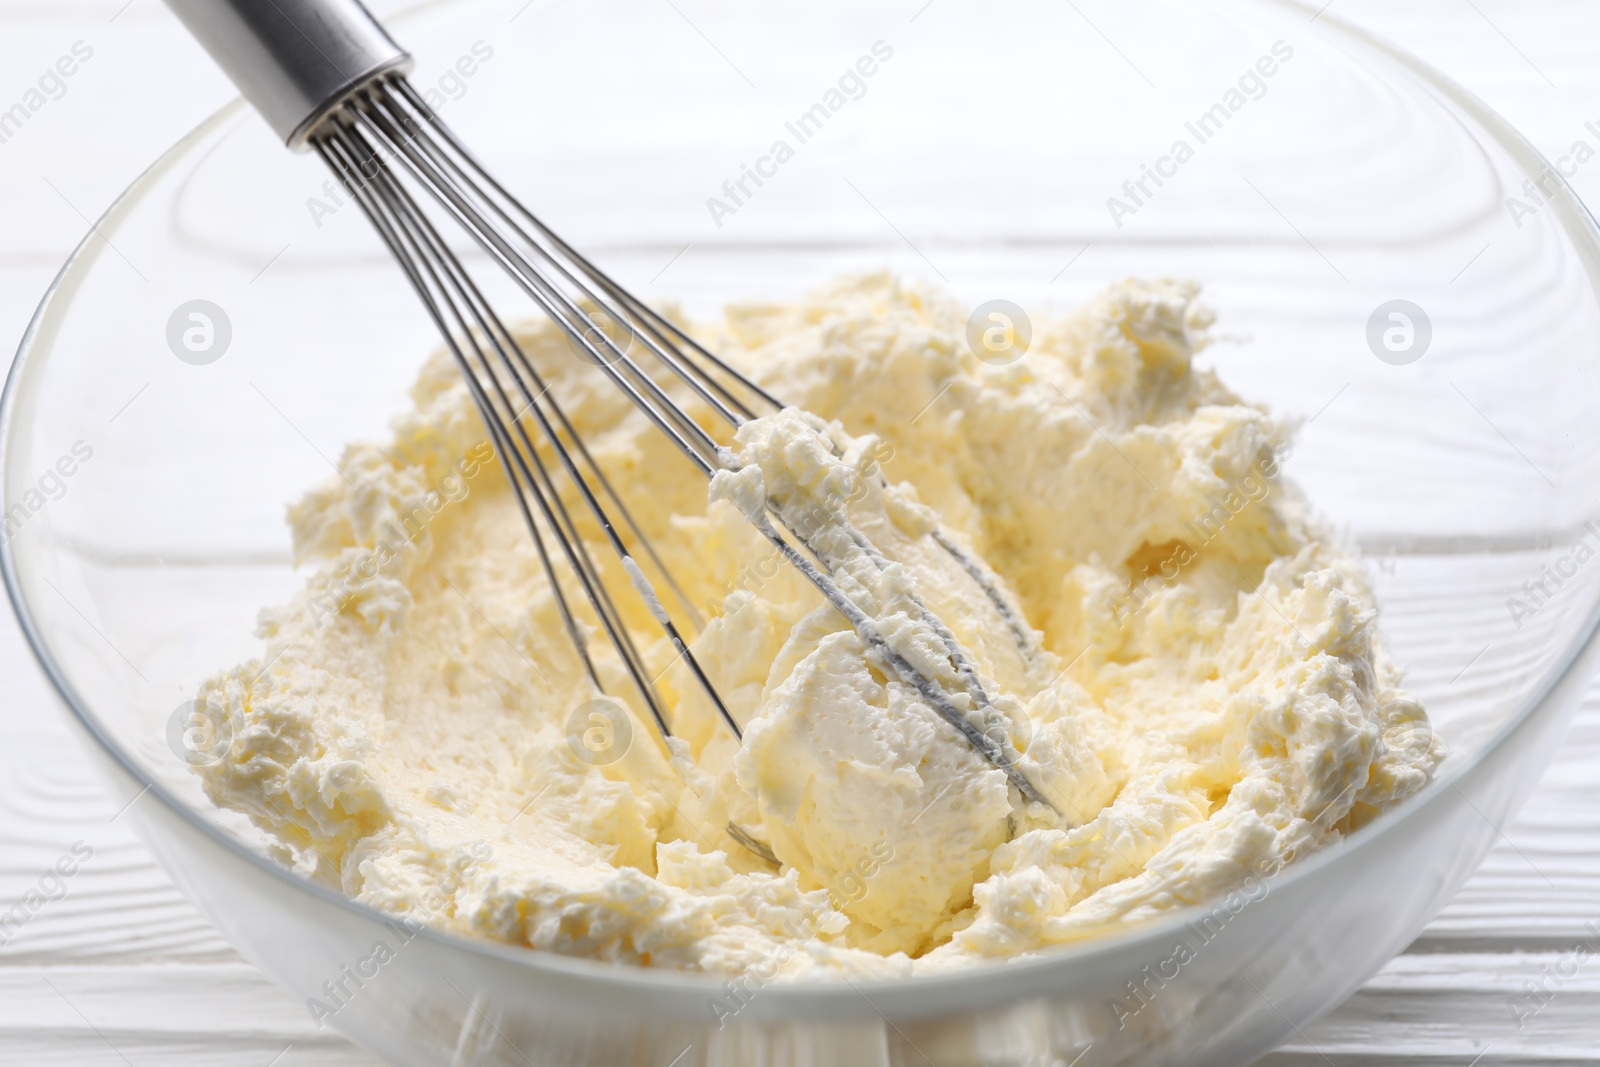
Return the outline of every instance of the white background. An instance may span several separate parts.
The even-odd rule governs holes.
[[[317,1030],[304,1008],[236,956],[181,897],[115,814],[70,735],[10,616],[0,613],[0,911],[19,898],[74,840],[90,842],[96,856],[72,882],[71,892],[0,949],[0,1062],[23,1064],[213,1064],[292,1067],[376,1062],[328,1030]],[[1458,899],[1413,947],[1341,1008],[1263,1062],[1276,1065],[1380,1063],[1422,1057],[1435,1064],[1600,1063],[1600,698],[1591,697],[1538,792]],[[79,40],[94,52],[51,101],[0,147],[0,350],[13,352],[39,296],[90,224],[153,157],[232,95],[231,88],[156,0],[0,0],[0,111],[13,105]],[[1554,159],[1600,119],[1600,3],[1595,0],[1334,0],[1329,12],[1367,25],[1396,40],[1485,98]],[[1571,179],[1581,196],[1600,204],[1600,159]],[[534,0],[533,16],[565,0]],[[923,0],[902,0],[909,20]]]

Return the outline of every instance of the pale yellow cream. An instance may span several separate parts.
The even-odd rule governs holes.
[[[1339,838],[1426,784],[1444,753],[1377,637],[1372,594],[1360,566],[1313,518],[1278,468],[1290,449],[1284,427],[1191,363],[1210,323],[1189,284],[1126,282],[1060,319],[1037,319],[1027,356],[1002,368],[977,361],[965,345],[966,310],[938,292],[878,276],[842,279],[795,304],[738,305],[699,335],[795,408],[747,425],[730,445],[738,471],[707,484],[593,367],[576,360],[551,326],[530,324],[522,340],[706,625],[691,644],[746,735],[736,744],[630,586],[643,576],[680,619],[686,614],[651,564],[629,576],[596,544],[598,558],[673,712],[674,748],[662,745],[603,637],[592,641],[607,699],[591,687],[565,633],[533,545],[453,363],[430,362],[389,442],[350,446],[335,477],[290,509],[305,591],[261,616],[262,657],[207,680],[199,695],[233,740],[220,761],[197,768],[214,801],[252,816],[285,861],[377,908],[444,929],[571,955],[766,978],[906,974],[1026,955],[1229,892]],[[1050,802],[1029,804],[750,528],[765,495],[834,558],[836,576],[896,651],[958,690],[924,603],[973,657],[992,708],[958,697],[979,728],[1016,749],[1019,768]],[[776,869],[727,835],[731,821],[772,847]],[[999,592],[999,603],[935,536],[945,536]],[[891,562],[885,568],[846,536],[854,527]]]

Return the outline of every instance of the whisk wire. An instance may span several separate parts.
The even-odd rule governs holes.
[[[526,416],[537,424],[538,440],[559,462],[644,604],[735,738],[742,732],[590,485],[590,477],[625,518],[639,545],[699,627],[688,599],[610,484],[542,377],[397,175],[408,174],[562,330],[573,349],[595,365],[706,478],[729,466],[728,452],[633,356],[636,344],[730,427],[736,428],[756,415],[740,392],[779,410],[781,402],[639,300],[551,231],[490,175],[402,78],[394,75],[360,91],[313,142],[356,196],[402,264],[457,359],[500,452],[570,634],[579,645],[590,679],[599,686],[592,659],[525,496],[530,496],[664,737],[671,737],[666,710],[629,631],[530,434]],[[1018,754],[1005,730],[981,730],[940,685],[881,637],[872,618],[833,582],[833,558],[769,501],[769,514],[752,518],[756,530],[847,619],[871,650],[1030,800],[1052,806],[1017,766]],[[941,641],[960,689],[970,704],[993,719],[998,714],[967,653],[943,622],[913,593],[910,602]],[[1028,650],[1026,631],[993,582],[945,536],[936,538],[999,608]],[[893,564],[857,531],[851,535],[869,563],[881,571]],[[614,338],[596,319],[607,317],[624,336]]]
[[[590,473],[623,520],[670,589],[696,630],[703,628],[704,620],[645,534],[627,506],[591,454],[559,403],[551,396],[547,403],[565,433],[568,444],[576,449]],[[405,143],[419,145],[456,175],[458,191],[471,187],[471,177],[421,135],[425,132],[412,115],[393,107],[393,117],[405,133]],[[513,340],[512,348],[523,370],[534,382],[543,397],[548,388],[531,362]],[[404,79],[395,79],[391,86],[407,95],[431,120],[431,113]],[[501,208],[490,199],[484,198],[490,207],[509,224],[510,219]],[[380,106],[386,99],[379,94],[368,101],[369,106]]]
[[[393,190],[380,183],[380,174],[366,170],[366,163],[376,160],[369,147],[355,134],[346,132],[318,140],[315,147],[346,183],[398,260],[464,372],[470,372],[471,365],[456,338],[475,345],[474,337],[463,328],[453,329],[445,319],[441,304],[455,308],[448,300],[436,297],[435,290],[443,291],[443,284],[429,259],[414,251],[418,240],[417,228],[399,205],[413,206],[403,190]],[[485,421],[499,454],[512,457],[506,469],[517,488],[516,498],[542,559],[549,561],[541,533],[533,520],[518,478],[529,486],[553,527],[554,519],[523,454],[512,449],[507,428],[497,417]],[[464,381],[481,411],[490,412],[490,401],[475,373],[464,373]],[[570,633],[578,634],[559,584],[554,591]],[[580,640],[587,671],[594,678],[594,669]],[[367,176],[368,181],[356,181],[353,177]],[[533,463],[540,464],[536,453],[532,454]],[[456,325],[462,326],[459,314]]]
[[[399,259],[464,373],[464,378],[506,464],[521,509],[549,577],[565,624],[579,649],[590,680],[603,690],[583,637],[561,590],[561,583],[526,502],[530,494],[560,546],[608,637],[612,640],[659,730],[670,737],[664,708],[628,631],[571,517],[562,506],[550,475],[478,339],[485,336],[503,353],[498,336],[510,336],[478,292],[479,309],[469,297],[476,288],[405,188],[393,181],[382,161],[366,182],[349,180],[367,173],[353,162],[377,156],[357,131],[346,127],[318,140],[317,146],[349,185]],[[537,397],[523,382],[524,396],[532,412],[539,413]],[[489,381],[509,419],[497,407],[481,379]],[[484,372],[482,376],[461,345],[471,348]],[[521,449],[512,437],[512,430],[521,440]],[[445,307],[455,322],[447,321]]]
[[[354,98],[361,105],[353,111],[363,126],[381,135],[404,167],[513,278],[595,363],[707,476],[719,468],[717,442],[663,391],[662,387],[631,358],[626,349],[602,330],[597,330],[581,302],[606,307],[606,302],[566,272],[548,250],[523,236],[525,249],[575,285],[577,297],[561,290],[479,206],[471,190],[455,181],[419,148],[427,139],[400,131],[387,109],[373,101],[380,96],[374,89]],[[616,322],[627,325],[628,318],[612,310]],[[658,351],[657,355],[670,363],[671,358]],[[393,97],[383,93],[383,102],[391,102]],[[636,336],[630,325],[628,337]]]
[[[455,158],[444,156],[449,167],[468,185],[488,190],[495,195],[485,197],[495,214],[515,230],[519,228],[512,215],[518,215],[567,260],[597,284],[644,327],[664,350],[673,350],[681,344],[776,411],[786,404],[687,334],[681,327],[630,293],[593,262],[582,256],[499,183],[449,127],[440,122],[418,93],[403,79],[395,79],[393,87],[411,106],[411,122],[422,121],[449,146]],[[701,368],[695,368],[702,379],[747,421],[757,414],[719,380]],[[727,421],[736,427],[740,422],[731,418]]]

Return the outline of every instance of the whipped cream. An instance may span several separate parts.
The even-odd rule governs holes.
[[[1285,426],[1193,363],[1211,320],[1188,283],[1127,281],[1055,320],[1036,320],[1026,359],[991,367],[967,351],[964,309],[939,292],[875,275],[842,279],[793,304],[738,305],[696,331],[706,344],[795,406],[742,427],[710,487],[550,325],[528,324],[520,338],[706,625],[690,644],[745,735],[740,744],[722,724],[652,617],[680,607],[646,559],[627,571],[602,549],[595,554],[671,711],[674,743],[662,744],[592,616],[584,616],[604,693],[588,681],[468,392],[443,354],[428,363],[388,441],[349,446],[334,477],[289,509],[306,588],[260,616],[261,656],[206,680],[198,698],[233,740],[220,760],[195,769],[215,803],[250,815],[285,863],[383,911],[459,933],[572,955],[767,979],[920,973],[1035,953],[1223,894],[1337,840],[1425,785],[1445,753],[1379,639],[1373,595],[1359,563],[1317,520],[1279,467],[1291,448]],[[868,618],[872,638],[839,613],[752,526],[770,503]],[[1041,796],[1032,802],[892,665],[890,652],[942,683],[957,712],[1004,751]],[[728,836],[730,823],[771,844],[776,868]],[[976,669],[955,673],[952,646]]]

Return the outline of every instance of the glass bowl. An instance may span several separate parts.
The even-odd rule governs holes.
[[[29,641],[151,849],[239,951],[301,997],[343,981],[347,995],[329,1024],[397,1064],[880,1065],[1214,1064],[1247,1062],[1340,1001],[1409,942],[1464,881],[1540,773],[1596,663],[1600,498],[1595,225],[1553,169],[1492,111],[1420,63],[1307,6],[1263,0],[984,4],[580,5],[432,3],[395,21],[396,34],[419,50],[415,83],[521,196],[631,288],[704,314],[735,298],[788,296],[837,272],[885,268],[945,285],[966,302],[1003,298],[1042,313],[1131,273],[1195,277],[1205,283],[1224,335],[1203,357],[1238,391],[1303,420],[1288,471],[1368,560],[1391,648],[1453,751],[1437,783],[1393,813],[1240,897],[1018,962],[907,980],[746,989],[738,1015],[716,1022],[722,980],[548,956],[399,926],[270,862],[255,831],[205,802],[168,741],[169,723],[204,675],[255,654],[254,615],[297,586],[283,512],[349,440],[381,434],[434,340],[428,322],[368,228],[312,157],[289,155],[241,104],[225,108],[167,153],[115,204],[61,272],[29,329],[3,395],[4,577]],[[382,940],[393,957],[362,982],[343,977]],[[746,164],[772,173],[729,203]],[[782,138],[793,156],[763,162]]]

